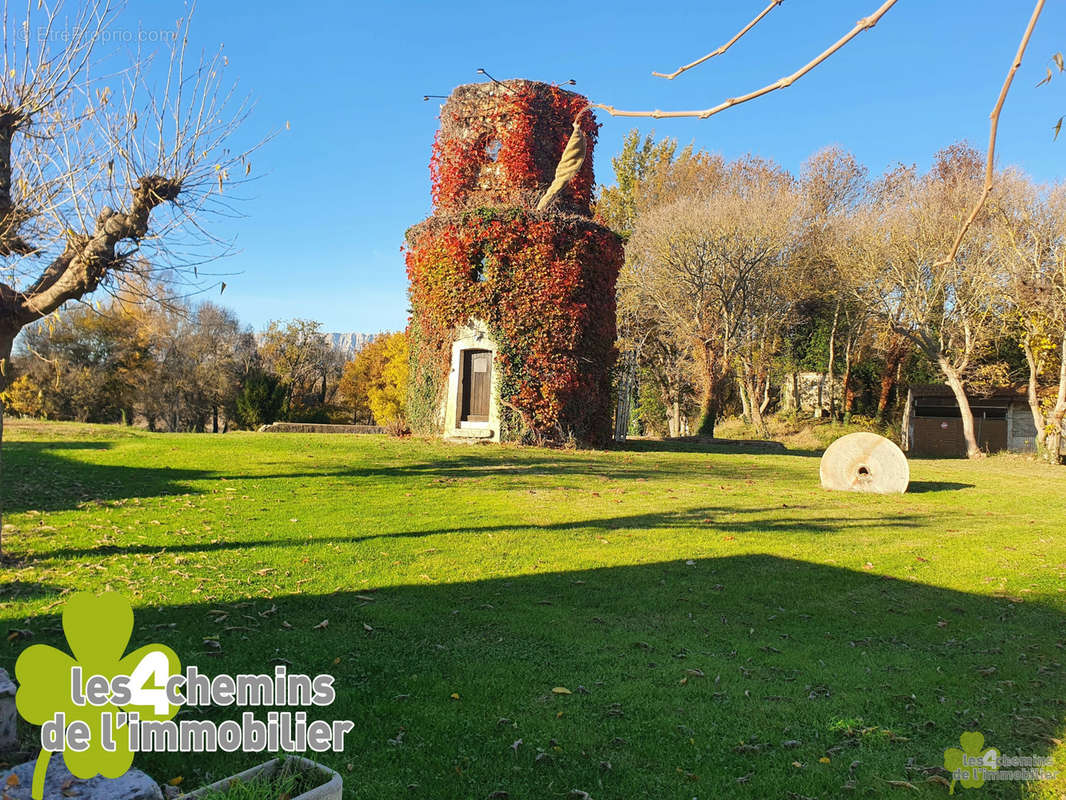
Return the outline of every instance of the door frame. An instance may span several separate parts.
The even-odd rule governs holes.
[[[467,324],[458,327],[455,332],[450,354],[450,366],[443,392],[439,396],[439,429],[445,438],[468,441],[500,441],[499,374],[498,347],[484,323],[472,318]],[[462,420],[462,389],[463,353],[468,350],[481,350],[490,352],[491,364],[489,395],[489,412],[487,422]]]
[[[460,369],[458,385],[459,391],[459,396],[456,400],[459,426],[464,427],[480,425],[487,426],[489,422],[492,399],[492,385],[494,360],[492,351],[484,348],[465,348],[460,351],[459,363]],[[488,374],[489,384],[484,389],[486,396],[486,405],[485,414],[474,415],[470,413],[474,383],[471,376],[468,384],[468,365],[472,364],[474,354],[484,354],[488,361]]]

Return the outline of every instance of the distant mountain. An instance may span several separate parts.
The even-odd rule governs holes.
[[[350,357],[359,351],[374,340],[378,334],[370,334],[351,332],[344,333],[336,332],[324,333],[324,335],[333,347]]]

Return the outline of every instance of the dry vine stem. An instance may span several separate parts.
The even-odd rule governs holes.
[[[784,0],[772,0],[769,4],[752,20],[725,44],[695,61],[680,67],[672,73],[651,72],[653,76],[664,78],[672,80],[684,72],[695,67],[716,56],[723,54],[734,44],[764,18],[772,9],[781,4]]]
[[[895,4],[896,0],[886,0],[874,13],[859,20],[849,32],[807,64],[792,74],[748,94],[730,98],[716,106],[702,110],[680,111],[633,111],[619,110],[606,104],[592,103],[592,107],[602,109],[612,116],[623,117],[649,117],[657,119],[691,117],[705,119],[727,109],[782,88],[786,88],[816,67],[840,49],[861,32],[873,27],[890,8]]]
[[[1020,65],[1029,41],[1043,8],[1045,0],[1037,0],[1029,21],[1007,74],[990,117],[990,130],[987,154],[984,186],[981,194],[967,218],[960,227],[948,256],[939,263],[940,266],[949,264],[955,260],[964,237],[983,207],[993,188],[994,182],[994,155],[997,135],[999,116],[1012,83],[1015,74]]]

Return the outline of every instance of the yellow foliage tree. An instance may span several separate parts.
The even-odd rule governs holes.
[[[42,416],[44,409],[43,390],[26,374],[20,376],[10,384],[6,390],[0,393],[0,399],[7,411],[17,416],[37,417]]]
[[[355,358],[346,364],[338,386],[338,400],[353,413],[353,421],[357,424],[369,424],[374,421],[369,401],[369,391],[372,385],[380,381],[385,362],[385,347],[391,334],[379,334],[356,354]]]
[[[371,381],[367,391],[369,407],[376,422],[396,434],[401,433],[407,429],[406,412],[406,402],[408,377],[409,345],[406,333],[401,332],[390,334],[384,338],[382,349],[383,360],[380,377]]]

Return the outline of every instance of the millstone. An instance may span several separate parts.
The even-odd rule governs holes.
[[[884,494],[905,493],[909,483],[909,466],[906,457],[897,445],[885,438],[869,432],[860,432],[843,436],[832,443],[823,454],[820,464],[821,485],[824,489]]]
[[[90,779],[75,778],[67,769],[61,754],[51,756],[46,775],[43,797],[47,800],[54,798],[77,798],[81,800],[163,800],[163,795],[158,784],[142,771],[132,769],[119,778],[109,779],[98,775]],[[36,760],[22,764],[12,770],[0,773],[0,788],[4,797],[13,800],[31,800],[32,779]],[[14,785],[8,782],[13,773],[19,782]]]

